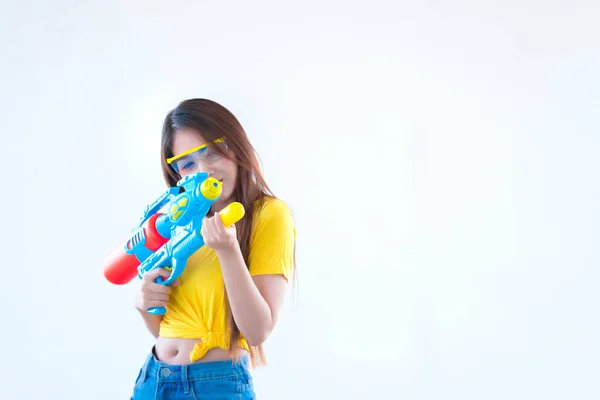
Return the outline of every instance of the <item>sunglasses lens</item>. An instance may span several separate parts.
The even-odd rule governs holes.
[[[211,164],[221,159],[222,155],[213,149],[208,146],[201,148],[194,152],[174,161],[170,164],[175,171],[179,173],[190,173],[195,171],[198,167],[199,163]],[[211,145],[216,146],[220,146],[223,150],[228,148],[225,139],[218,139]]]
[[[175,171],[182,173],[192,172],[196,170],[197,166],[197,163],[196,158],[188,157],[185,158],[180,160],[172,164]]]

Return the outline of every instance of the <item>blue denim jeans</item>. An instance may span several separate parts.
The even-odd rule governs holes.
[[[148,356],[137,377],[131,400],[161,399],[184,400],[250,400],[255,399],[254,387],[248,367],[248,356],[246,355],[237,362],[235,360],[202,362],[183,365],[175,365],[163,363],[157,359],[153,350]]]

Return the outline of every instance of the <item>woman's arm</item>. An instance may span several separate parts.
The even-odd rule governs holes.
[[[275,326],[284,300],[287,282],[283,275],[263,275],[252,278],[244,261],[239,245],[235,245],[224,249],[216,250],[219,259],[227,293],[233,316],[236,324],[251,346],[258,346],[265,341]]]
[[[142,310],[138,309],[146,326],[149,331],[154,337],[158,339],[159,333],[160,324],[164,316],[160,315],[149,314],[146,310]]]
[[[237,238],[236,225],[226,228],[216,213],[214,216],[206,219],[203,224],[203,235],[205,246],[215,249],[218,256],[225,285],[234,320],[240,331],[251,346],[258,346],[265,341],[275,326],[284,300],[287,283],[286,278],[281,274],[271,274],[252,277],[244,260]]]

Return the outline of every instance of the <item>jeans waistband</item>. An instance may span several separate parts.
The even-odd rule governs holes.
[[[242,376],[247,374],[249,357],[246,354],[238,359],[219,361],[198,362],[189,364],[169,364],[159,361],[154,354],[154,349],[152,349],[145,362],[142,373],[144,377],[153,376],[159,382],[181,382],[183,383],[196,380],[205,380],[219,378]]]

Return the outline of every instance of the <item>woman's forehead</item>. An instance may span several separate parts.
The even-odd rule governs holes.
[[[178,129],[173,138],[173,146],[172,150],[174,155],[179,154],[186,151],[190,149],[207,143],[200,133],[194,130],[186,128]]]

